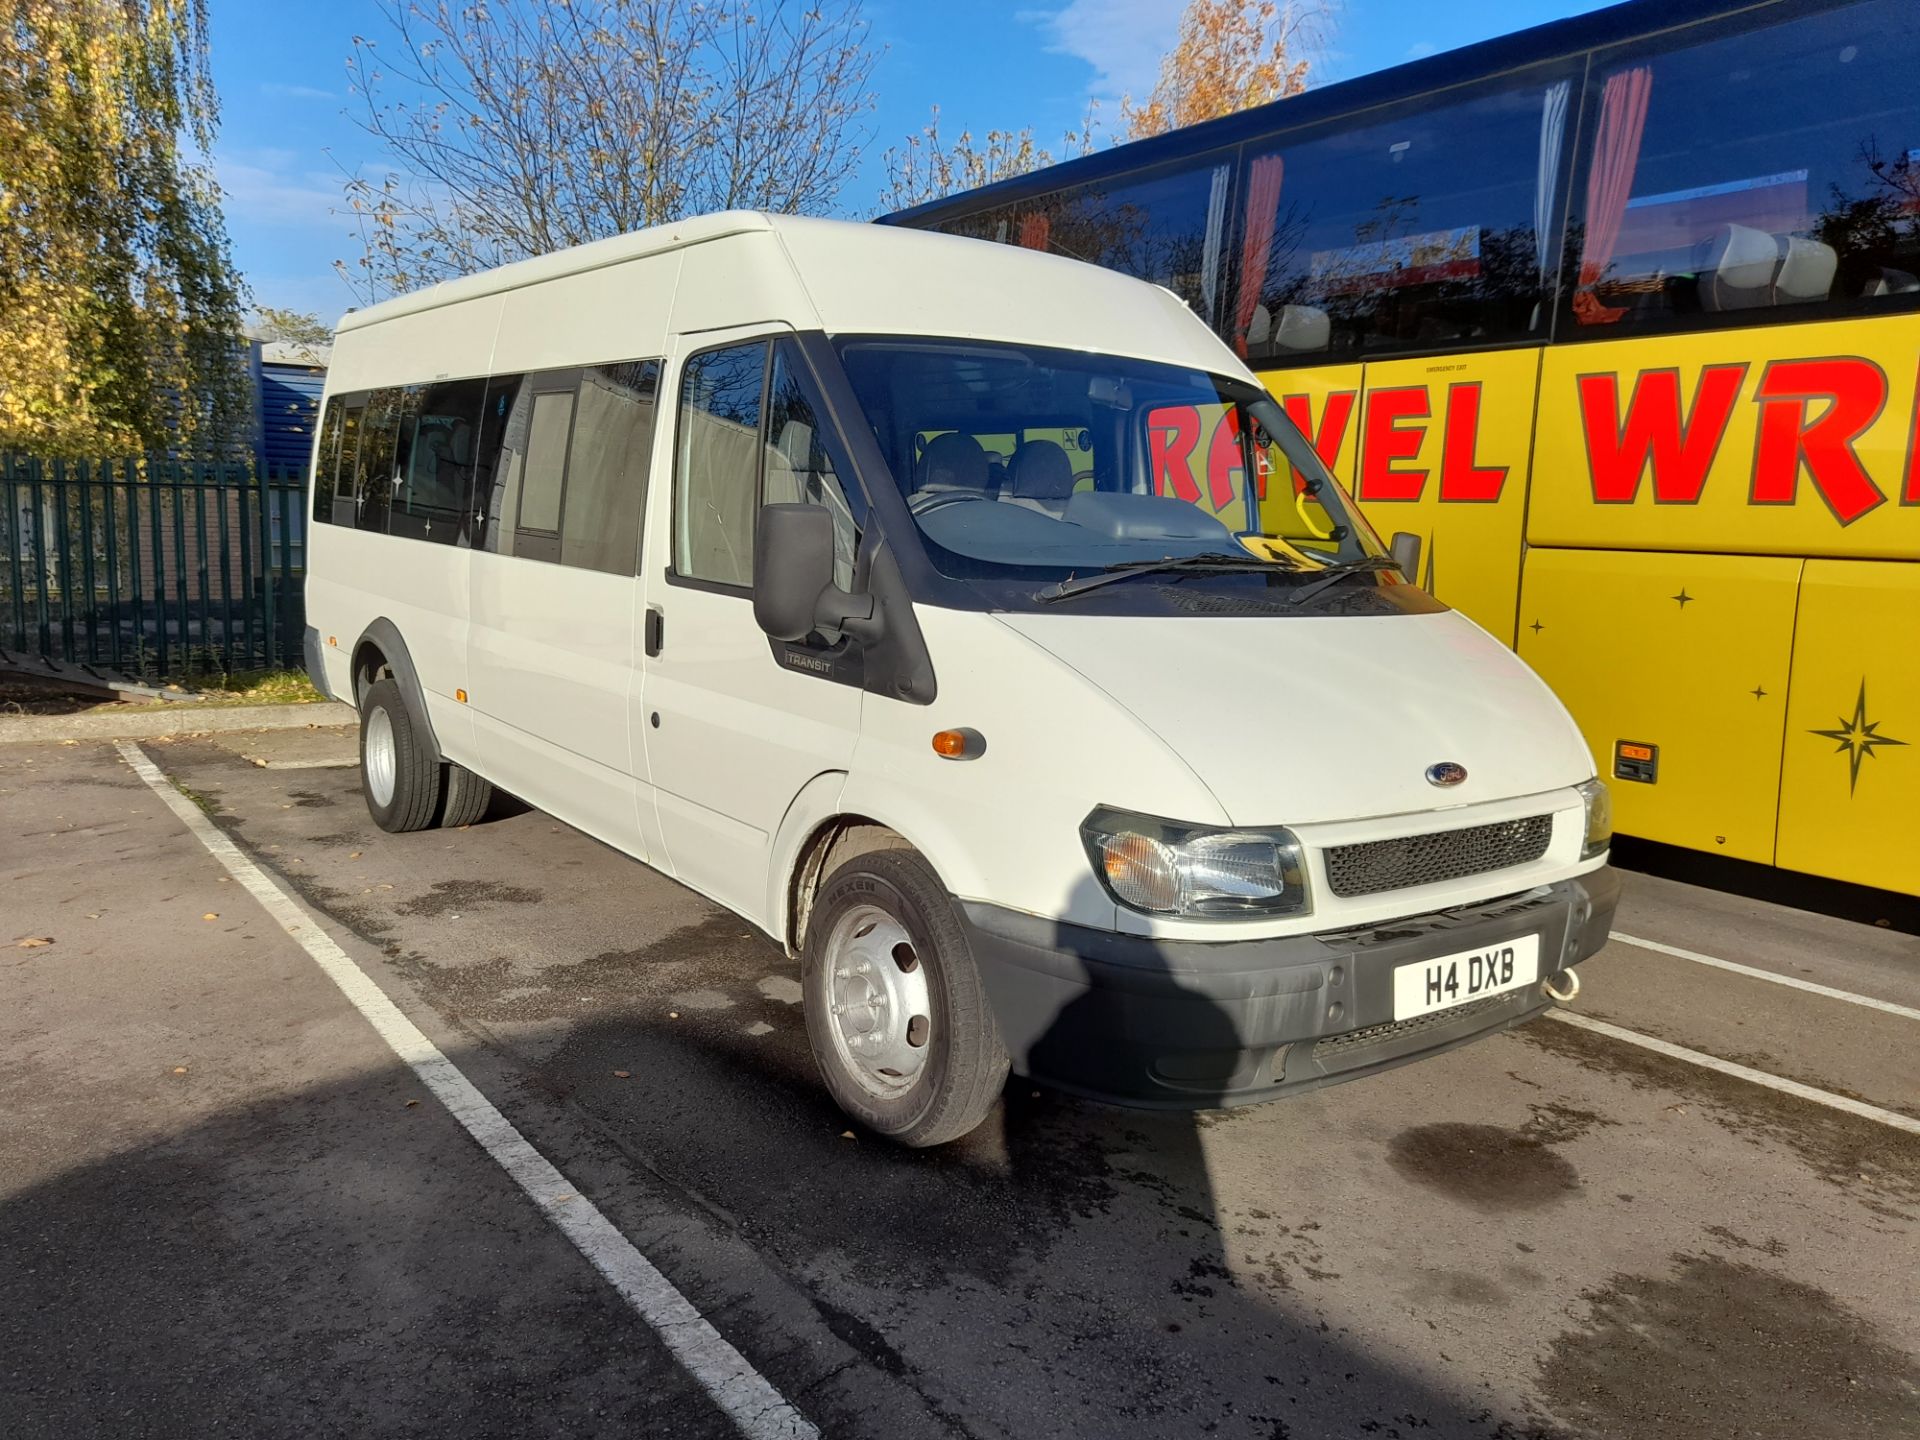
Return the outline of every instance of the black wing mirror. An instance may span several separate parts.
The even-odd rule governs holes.
[[[776,503],[763,506],[758,513],[754,543],[754,616],[759,627],[772,638],[797,642],[821,627],[839,629],[863,641],[877,638],[880,628],[873,596],[848,594],[834,583],[834,540],[832,515],[822,506],[796,503]]]

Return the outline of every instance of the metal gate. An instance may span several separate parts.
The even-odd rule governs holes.
[[[0,633],[11,650],[153,678],[175,678],[300,664],[303,627],[304,474],[293,468],[133,459],[96,461],[0,456]]]

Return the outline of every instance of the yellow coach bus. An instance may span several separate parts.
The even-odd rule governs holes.
[[[1426,588],[1516,648],[1567,700],[1613,789],[1622,834],[1920,895],[1920,82],[1920,4],[1913,0],[1640,0],[1338,85],[888,217],[890,221],[1070,254],[1165,284],[1248,358],[1379,530],[1420,533]],[[1215,444],[1199,418],[1155,437],[1162,484],[1184,494],[1233,495],[1237,445]]]

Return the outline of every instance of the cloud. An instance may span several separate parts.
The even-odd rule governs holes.
[[[259,86],[260,91],[267,95],[285,98],[321,100],[332,100],[340,98],[333,92],[309,86],[276,82],[262,82]]]
[[[330,212],[343,206],[340,176],[320,170],[298,168],[300,159],[287,150],[253,149],[222,153],[216,161],[215,174],[223,192],[223,208],[231,215],[244,215],[251,223],[283,227],[340,229],[339,219]]]
[[[1068,54],[1085,62],[1096,72],[1088,87],[1097,94],[1145,96],[1157,80],[1162,55],[1176,42],[1185,0],[1071,0],[1062,10],[1022,12],[1017,18],[1038,28],[1049,53]]]

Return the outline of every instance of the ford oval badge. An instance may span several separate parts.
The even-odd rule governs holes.
[[[1441,762],[1428,767],[1425,773],[1427,781],[1436,787],[1449,788],[1459,785],[1467,779],[1468,773],[1463,765],[1453,762]]]

